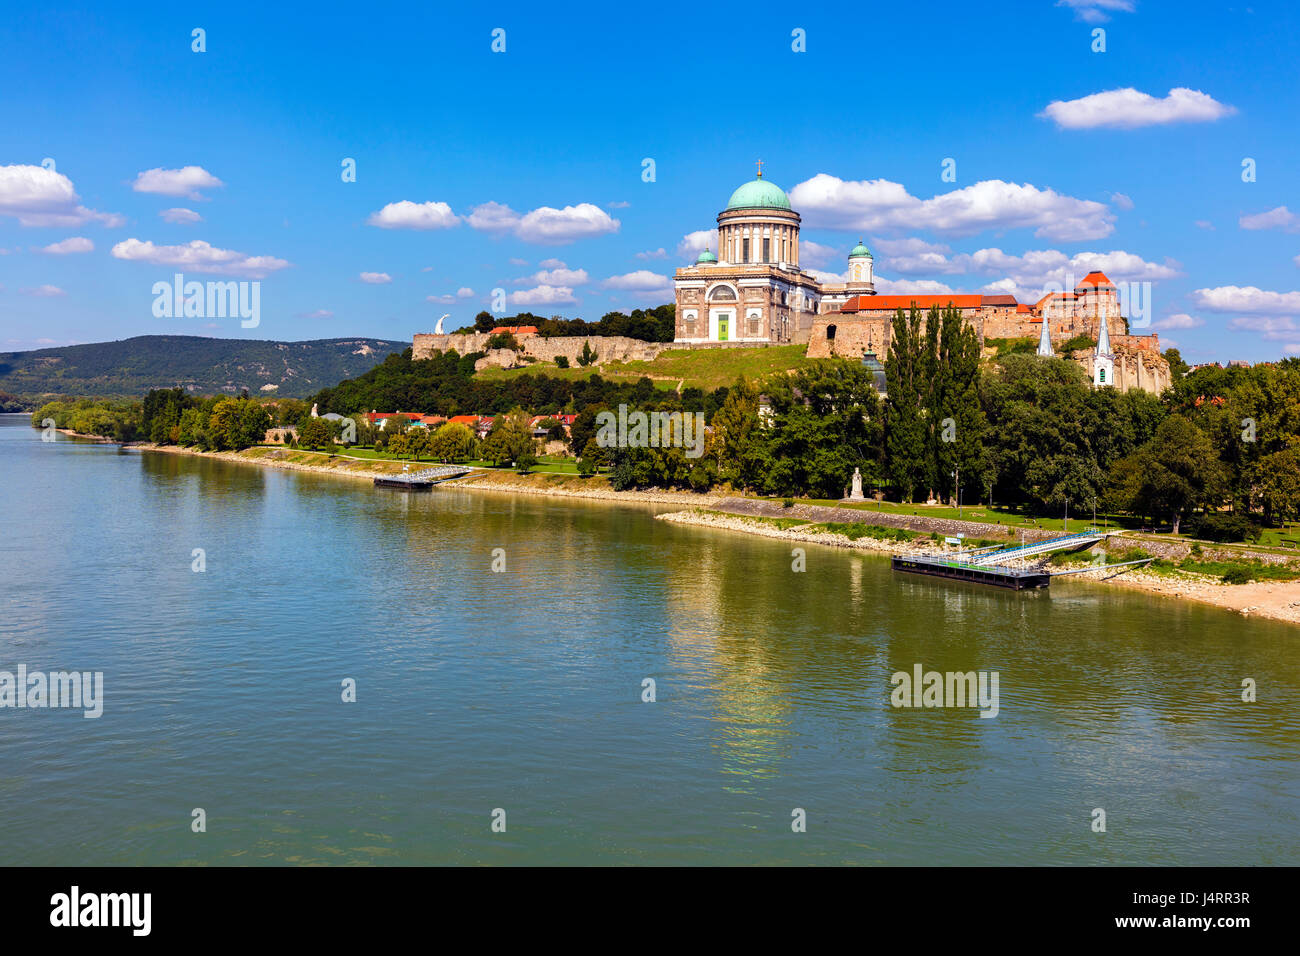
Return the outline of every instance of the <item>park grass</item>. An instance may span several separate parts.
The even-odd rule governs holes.
[[[602,367],[613,373],[626,373],[638,377],[644,375],[656,380],[669,380],[674,386],[680,381],[687,387],[697,387],[707,391],[734,384],[740,376],[755,381],[802,367],[811,362],[805,357],[806,345],[789,345],[758,348],[667,349],[651,361],[614,362]]]

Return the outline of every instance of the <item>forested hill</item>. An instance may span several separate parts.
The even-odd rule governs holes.
[[[115,341],[0,354],[0,391],[19,395],[30,402],[42,396],[61,395],[92,396],[139,396],[154,388],[182,387],[196,394],[235,393],[246,388],[251,395],[302,397],[363,374],[390,354],[409,348],[409,342],[356,337],[290,342],[169,335],[148,335]]]

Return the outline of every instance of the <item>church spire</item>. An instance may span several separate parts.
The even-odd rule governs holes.
[[[1100,327],[1096,352],[1098,356],[1112,354],[1109,339],[1106,317],[1103,312],[1100,321]]]
[[[1049,320],[1043,316],[1039,342],[1037,350],[1037,354],[1042,357],[1052,357],[1054,353],[1050,338]]]

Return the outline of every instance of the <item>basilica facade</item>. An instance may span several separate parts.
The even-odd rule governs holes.
[[[701,253],[694,264],[675,271],[676,343],[751,345],[808,343],[815,317],[838,309],[850,296],[874,294],[873,256],[861,242],[849,253],[848,284],[824,284],[800,266],[799,234],[801,220],[784,191],[760,174],[737,189],[717,218],[716,242]]]

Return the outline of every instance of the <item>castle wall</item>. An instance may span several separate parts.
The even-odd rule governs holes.
[[[589,343],[598,363],[617,361],[652,360],[665,349],[675,347],[672,343],[653,343],[621,336],[517,336],[522,353],[542,361],[554,361],[557,356],[565,356],[575,367],[585,344]],[[490,333],[450,334],[441,335],[420,333],[413,336],[413,359],[428,359],[436,349],[444,352],[453,349],[462,355],[487,350]],[[499,364],[505,360],[505,355],[497,355],[492,364]],[[494,353],[515,354],[510,350],[494,350]]]

